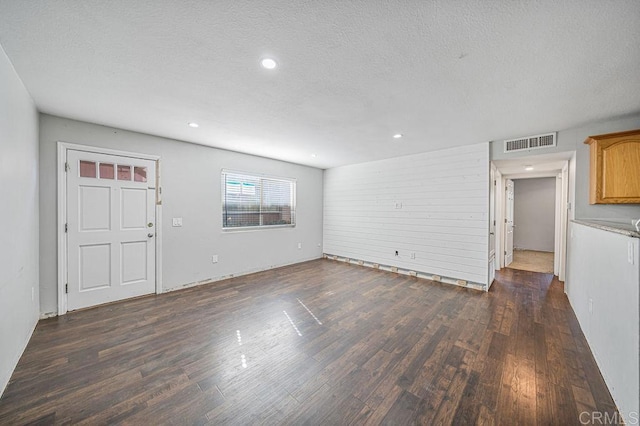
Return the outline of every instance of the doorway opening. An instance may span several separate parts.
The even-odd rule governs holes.
[[[495,169],[496,196],[495,200],[496,222],[500,225],[495,227],[496,237],[496,247],[495,268],[499,269],[503,267],[557,275],[560,281],[564,281],[566,262],[566,246],[569,212],[571,207],[569,201],[570,180],[569,175],[570,163],[575,160],[575,152],[564,152],[553,154],[523,157],[506,160],[498,160],[491,162]]]
[[[540,177],[527,179],[516,179],[512,180],[514,188],[513,195],[513,221],[512,225],[513,241],[512,262],[505,265],[509,268],[542,273],[554,273],[555,234],[556,182],[557,177]]]

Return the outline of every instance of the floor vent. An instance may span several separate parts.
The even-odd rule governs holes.
[[[504,142],[504,153],[551,147],[556,146],[557,133],[550,133],[514,139],[506,140]]]

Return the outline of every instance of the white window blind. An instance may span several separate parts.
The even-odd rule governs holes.
[[[295,226],[295,201],[296,181],[291,179],[270,177],[223,170],[221,175],[222,187],[222,221],[224,229],[254,227]]]

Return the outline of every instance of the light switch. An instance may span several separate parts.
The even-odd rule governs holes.
[[[180,217],[178,218],[173,218],[172,221],[172,226],[175,227],[182,227],[182,218]]]

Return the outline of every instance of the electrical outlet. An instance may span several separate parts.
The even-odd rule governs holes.
[[[410,257],[411,259],[415,259],[416,257],[416,253],[411,253]]]
[[[218,255],[212,255],[212,263],[218,263],[219,259],[218,260]]]
[[[174,217],[176,218],[172,218],[172,226],[175,227],[182,227],[182,218],[180,217]]]
[[[395,252],[395,256],[399,256],[399,252],[397,249]]]
[[[402,209],[402,202],[395,202],[395,209]]]
[[[302,243],[300,242],[298,242],[297,247],[298,249],[302,249]]]

